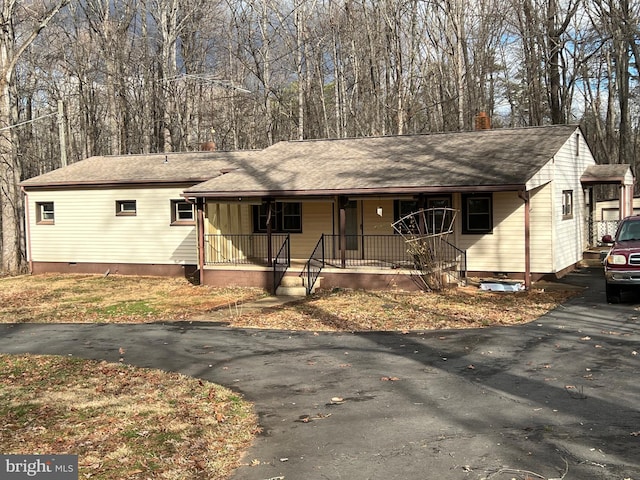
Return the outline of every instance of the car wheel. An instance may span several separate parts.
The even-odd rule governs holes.
[[[616,304],[620,303],[621,299],[620,294],[620,290],[619,286],[616,285],[606,284],[606,294],[607,302],[612,304]]]

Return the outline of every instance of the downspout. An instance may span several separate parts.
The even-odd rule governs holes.
[[[30,223],[30,217],[29,213],[30,211],[29,204],[28,195],[24,187],[21,186],[21,189],[24,195],[25,199],[25,223],[26,221],[25,230],[25,237],[27,252],[29,273],[33,275],[33,264],[31,244]]]
[[[204,207],[205,203],[203,198],[196,198],[197,220],[197,234],[198,256],[199,283],[201,286],[204,282],[205,251],[205,234],[204,221],[205,217],[204,212]],[[191,201],[188,198],[187,201]]]
[[[518,195],[524,202],[524,223],[525,245],[525,289],[529,290],[531,286],[531,255],[530,222],[530,196],[528,191],[519,191]]]

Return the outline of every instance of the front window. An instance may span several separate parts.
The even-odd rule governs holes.
[[[462,215],[463,219],[462,226],[462,234],[476,234],[491,233],[493,228],[492,207],[492,194],[464,194],[462,197]]]
[[[302,210],[301,203],[295,202],[276,202],[272,204],[272,232],[277,233],[302,233]],[[253,205],[253,229],[255,233],[267,232],[267,204]]]
[[[401,233],[418,233],[419,230],[416,217],[408,216],[412,213],[417,212],[418,208],[418,202],[415,200],[394,200],[394,225],[403,218],[404,220],[401,224],[397,224]]]
[[[394,223],[405,217],[405,220],[401,226],[402,233],[418,233],[421,229],[428,234],[440,233],[448,231],[451,223],[452,217],[451,210],[444,210],[451,208],[452,201],[450,196],[443,196],[439,197],[425,197],[425,213],[421,216],[407,216],[418,211],[419,205],[417,200],[396,200],[394,203]],[[425,223],[420,227],[419,222]]]
[[[36,202],[36,224],[54,224],[55,217],[54,210],[54,202]]]

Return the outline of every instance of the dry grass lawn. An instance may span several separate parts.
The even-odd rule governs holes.
[[[226,479],[238,465],[243,452],[251,442],[256,431],[256,419],[250,405],[239,396],[220,386],[181,375],[103,362],[86,361],[67,357],[19,355],[0,355],[0,451],[6,454],[78,454],[80,477],[105,480],[158,478],[178,480],[207,479]]]
[[[380,330],[399,331],[453,328],[473,328],[530,322],[575,295],[576,290],[558,290],[544,291],[533,289],[524,292],[510,293],[484,291],[472,286],[431,293],[394,291],[371,292],[347,290],[326,291],[275,309],[258,311],[245,307],[250,301],[266,296],[262,289],[197,287],[183,279],[90,275],[40,275],[0,278],[0,323],[104,322],[109,323],[135,323],[194,319],[224,321],[231,326],[316,331],[361,331]]]
[[[258,430],[256,418],[249,405],[238,395],[216,385],[171,373],[62,357],[0,355],[0,451],[6,454],[63,453],[79,455],[80,478],[105,480],[158,478],[174,480],[189,479],[226,479],[241,461],[242,455]],[[576,290],[531,291],[514,293],[491,293],[470,286],[438,293],[372,292],[341,290],[321,293],[277,308],[258,310],[249,306],[251,301],[266,296],[261,289],[217,288],[190,285],[186,280],[164,278],[80,275],[42,275],[0,278],[0,323],[57,322],[102,322],[133,323],[180,320],[221,320],[234,327],[321,331],[359,331],[382,330],[399,331],[480,327],[517,324],[532,321],[574,295]]]

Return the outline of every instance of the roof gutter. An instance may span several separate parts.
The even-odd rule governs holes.
[[[526,184],[511,184],[509,185],[483,185],[473,186],[403,187],[327,189],[295,190],[268,190],[236,191],[188,190],[182,193],[182,197],[197,197],[226,199],[244,197],[311,197],[345,195],[382,195],[413,194],[485,192],[490,191],[495,192],[518,191],[526,190]]]
[[[23,191],[30,190],[57,190],[62,188],[67,189],[75,189],[120,188],[154,186],[173,187],[179,187],[192,186],[205,181],[210,180],[210,176],[209,178],[177,180],[135,180],[119,181],[115,180],[105,181],[64,182],[41,184],[31,184],[23,182],[20,185]]]

